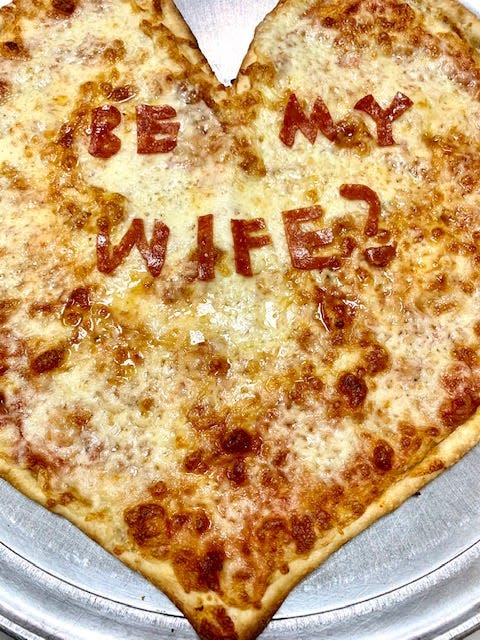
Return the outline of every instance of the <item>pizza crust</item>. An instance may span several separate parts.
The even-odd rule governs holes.
[[[440,0],[437,2],[420,0],[419,5],[424,11],[438,11],[442,13],[451,21],[449,26],[453,26],[455,30],[459,30],[461,34],[470,44],[477,51],[480,46],[480,24],[477,16],[471,11],[460,3],[455,0]]]
[[[343,531],[335,531],[323,541],[321,546],[312,553],[307,560],[299,559],[290,565],[290,572],[286,575],[278,575],[266,592],[262,602],[262,610],[260,618],[257,611],[228,611],[235,618],[237,632],[242,639],[253,640],[261,633],[283,602],[285,598],[302,579],[313,571],[342,546],[387,514],[395,510],[409,498],[459,460],[480,442],[480,411],[431,451],[429,455],[367,508],[365,513]],[[120,559],[159,586],[185,615],[194,622],[198,615],[195,609],[195,596],[190,605],[185,602],[185,595],[178,587],[171,569],[165,564],[162,568],[162,581],[158,583],[159,570],[157,565],[128,552],[121,555]],[[82,522],[76,522],[77,526],[82,528]],[[166,578],[168,587],[164,587]]]
[[[237,633],[242,640],[252,640],[260,634],[291,591],[302,579],[313,571],[342,546],[387,514],[393,511],[435,478],[457,462],[480,442],[480,411],[473,416],[430,452],[428,456],[410,470],[366,509],[365,513],[342,531],[333,531],[307,559],[301,558],[291,564],[288,575],[278,574],[264,595],[261,612],[257,611],[228,610],[229,615],[234,615]],[[164,592],[195,626],[198,619],[198,594],[184,594],[169,564],[151,561],[140,555],[133,549],[120,550],[118,543],[118,530],[108,518],[103,522],[97,519],[92,520],[91,513],[88,507],[74,501],[73,508],[67,505],[57,505],[49,509],[66,518],[102,547],[118,557],[128,566],[144,576]],[[48,503],[48,496],[42,492],[33,474],[0,458],[0,475],[22,493],[45,507]],[[211,604],[223,605],[221,600],[215,599]]]

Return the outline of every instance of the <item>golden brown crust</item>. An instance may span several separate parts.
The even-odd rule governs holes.
[[[437,2],[434,0],[412,0],[412,5],[416,7],[419,11],[427,15],[436,15],[463,38],[477,51],[480,47],[480,22],[477,16],[471,11],[456,0],[440,0]],[[256,38],[254,37],[241,65],[240,73],[244,72],[249,66],[258,61],[257,55],[255,51],[255,42]],[[286,4],[289,0],[281,0],[265,19],[267,20],[274,17],[276,13],[282,11],[282,6]],[[257,28],[257,30],[262,27],[263,21]]]
[[[413,467],[400,479],[371,504],[363,514],[343,531],[334,534],[305,559],[299,559],[290,566],[290,572],[286,575],[278,575],[265,593],[260,611],[254,610],[235,611],[236,630],[241,640],[252,640],[260,634],[288,594],[301,580],[342,546],[383,516],[397,508],[418,491],[455,463],[480,442],[480,415],[478,411],[470,420],[459,427],[436,447],[418,464]],[[119,542],[118,530],[108,517],[92,519],[91,509],[76,500],[73,505],[56,505],[52,510],[68,519],[91,538],[160,588],[189,619],[199,632],[199,615],[195,608],[197,604],[195,596],[187,597],[176,579],[169,563],[149,560],[132,549],[124,549]],[[48,497],[40,488],[32,473],[0,458],[0,475],[22,493],[47,508]]]
[[[473,48],[478,49],[480,45],[480,23],[477,16],[471,11],[456,0],[440,0],[437,2],[430,0],[417,0],[416,3],[423,12],[430,12],[435,11],[444,16],[451,26],[456,30],[460,30],[462,37],[466,38]]]
[[[342,532],[337,532],[306,559],[299,559],[290,566],[290,571],[286,576],[279,575],[267,590],[263,599],[261,611],[251,610],[235,611],[236,629],[240,639],[252,640],[260,634],[282,603],[287,594],[307,575],[347,542],[356,536],[383,516],[397,508],[418,491],[455,463],[475,446],[480,443],[480,411],[430,452],[420,463],[412,468],[405,476],[390,487],[374,502],[367,509],[364,514],[350,525]],[[122,560],[157,584],[187,616],[195,626],[198,616],[194,604],[190,605],[185,601],[185,597],[167,564],[161,567],[162,581],[158,581],[159,567],[136,555],[131,556],[128,552],[120,556]],[[81,522],[74,522],[89,535],[95,537],[97,529],[90,531]],[[165,578],[166,572],[168,576],[166,588]]]

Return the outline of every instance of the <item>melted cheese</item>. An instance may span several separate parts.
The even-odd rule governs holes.
[[[12,299],[1,340],[2,387],[12,417],[0,426],[0,458],[32,470],[50,505],[79,501],[121,533],[117,553],[133,549],[150,560],[168,561],[185,593],[211,591],[235,609],[257,607],[274,575],[353,521],[392,483],[474,412],[479,400],[478,327],[478,196],[468,159],[478,153],[480,112],[475,96],[473,56],[441,20],[423,13],[389,35],[394,54],[366,44],[359,28],[346,43],[341,36],[342,12],[350,3],[285,2],[259,28],[253,48],[257,61],[237,88],[225,92],[216,86],[200,64],[187,59],[186,47],[161,26],[161,18],[134,2],[80,0],[71,17],[54,15],[48,3],[38,11],[25,0],[4,11],[6,37],[20,39],[28,55],[3,59],[0,77],[11,85],[0,119],[0,144],[2,300]],[[100,216],[110,218],[112,245],[118,245],[134,217],[143,219],[148,240],[158,219],[170,230],[163,272],[153,279],[135,246],[111,275],[99,273],[95,249]],[[282,212],[316,205],[324,209],[321,221],[303,224],[302,230],[331,229],[335,239],[319,253],[340,255],[340,269],[301,271],[292,267]],[[294,92],[308,115],[316,98],[322,96],[335,122],[351,122],[362,144],[351,146],[328,140],[320,131],[313,145],[299,130],[290,149],[279,139],[287,98]],[[180,129],[174,151],[138,155],[135,107],[142,104],[173,106]],[[107,103],[119,108],[121,150],[107,160],[88,153],[92,110]],[[231,219],[264,219],[269,243],[250,251],[254,277],[236,274]],[[414,105],[392,123],[395,146],[379,146],[374,120],[353,106],[370,92],[385,109],[400,90]],[[214,215],[214,241],[219,253],[213,281],[197,280],[197,218]],[[379,235],[366,237],[367,203],[340,197],[342,184],[364,184],[380,198]],[[369,264],[364,250],[387,244],[395,246],[395,257],[385,267]],[[378,3],[363,0],[351,19],[361,22]],[[113,101],[113,90],[133,86],[125,101]],[[402,16],[402,4],[389,0],[384,9]],[[416,35],[422,45],[408,51],[404,39]]]

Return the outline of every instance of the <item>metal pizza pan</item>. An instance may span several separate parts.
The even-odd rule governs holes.
[[[306,579],[291,593],[261,636],[262,640],[352,640],[450,640],[463,638],[480,626],[480,503],[478,499],[480,452],[477,448],[393,513],[385,517],[346,545]],[[112,557],[68,522],[36,505],[0,479],[0,629],[25,640],[194,640],[197,636],[174,605],[148,582]],[[177,4],[186,17],[219,79],[227,84],[236,74],[257,22],[276,4],[276,0],[178,0]],[[480,0],[469,0],[466,5],[480,14]]]
[[[480,447],[395,511],[384,518],[346,545],[299,585],[286,600],[262,636],[262,640],[294,639],[377,640],[450,640],[461,637],[480,626],[480,504],[478,498],[478,470],[480,466]],[[0,482],[0,500],[2,516],[0,520],[0,627],[26,640],[108,640],[138,640],[195,639],[195,634],[175,607],[152,585],[108,554],[69,523],[31,502],[4,482]]]

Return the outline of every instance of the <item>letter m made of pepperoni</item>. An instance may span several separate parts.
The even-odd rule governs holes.
[[[319,96],[315,102],[310,116],[306,115],[295,94],[293,92],[289,98],[285,109],[283,123],[279,135],[281,141],[288,147],[292,147],[294,143],[297,131],[300,131],[308,140],[312,145],[315,141],[319,130],[324,136],[333,143],[337,136],[337,129],[329,111],[325,103]]]
[[[145,234],[144,221],[140,219],[133,219],[128,229],[117,245],[112,247],[109,220],[105,217],[98,219],[98,230],[96,246],[97,262],[97,268],[101,273],[112,274],[130,253],[133,247],[136,246],[150,273],[153,277],[157,277],[161,272],[164,264],[169,234],[169,228],[161,221],[155,219],[153,228],[152,239],[148,242]]]

